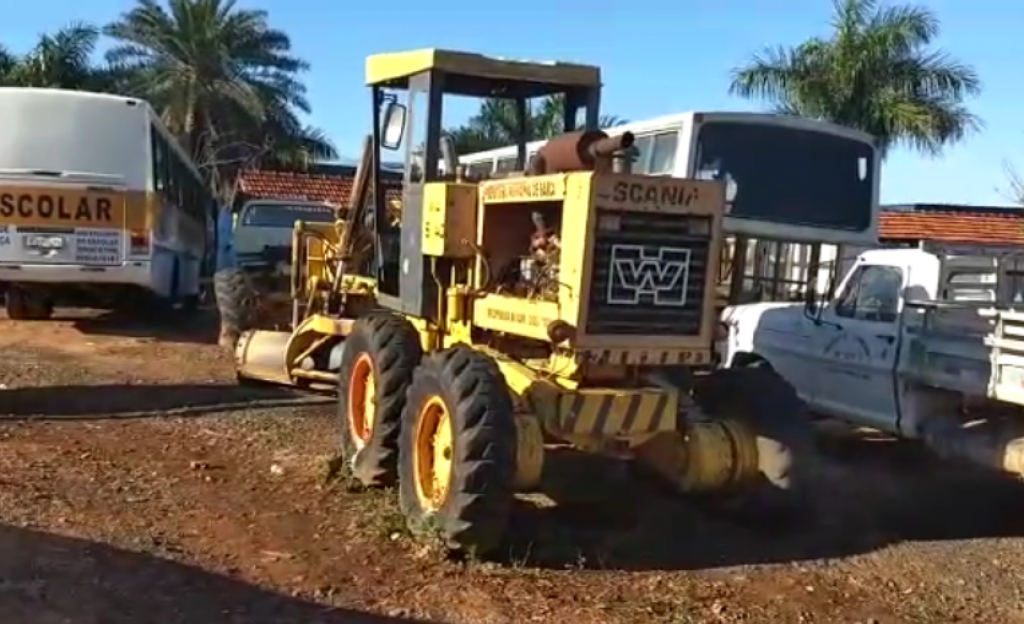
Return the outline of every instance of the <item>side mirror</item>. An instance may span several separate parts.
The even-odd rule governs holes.
[[[820,316],[822,311],[825,294],[819,291],[817,281],[815,277],[809,277],[807,281],[804,300],[804,316],[816,323],[819,322]]]
[[[392,101],[386,104],[382,121],[382,137],[381,144],[385,149],[392,150],[397,150],[401,145],[404,135],[407,110],[405,106],[396,102]]]
[[[809,291],[805,297],[804,308],[804,315],[810,319],[816,320],[820,309],[817,293]]]

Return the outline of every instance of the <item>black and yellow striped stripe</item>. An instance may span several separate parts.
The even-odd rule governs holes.
[[[619,435],[633,435],[676,429],[678,396],[658,389],[647,390],[616,391],[610,390],[586,390],[562,393],[559,398],[559,429],[568,434],[608,437]]]

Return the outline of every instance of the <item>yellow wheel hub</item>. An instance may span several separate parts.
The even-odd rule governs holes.
[[[350,378],[348,398],[348,413],[350,429],[357,448],[361,448],[368,443],[372,435],[375,420],[376,402],[376,397],[373,362],[369,354],[362,353],[354,364]]]
[[[432,511],[439,509],[444,503],[447,497],[453,468],[453,447],[454,439],[450,415],[442,397],[433,397],[421,407],[417,420],[414,450],[414,465],[416,489],[417,495],[423,508]]]

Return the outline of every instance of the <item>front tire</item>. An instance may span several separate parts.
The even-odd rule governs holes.
[[[398,471],[398,440],[406,394],[414,370],[422,358],[422,349],[418,332],[406,319],[392,314],[382,313],[359,318],[345,341],[338,381],[338,414],[340,429],[341,453],[356,479],[368,488],[393,485]]]
[[[439,538],[451,551],[482,555],[494,550],[502,540],[513,499],[517,444],[513,402],[500,370],[492,358],[467,346],[459,346],[430,355],[418,367],[408,391],[401,433],[399,495],[400,505],[411,531],[418,536]]]

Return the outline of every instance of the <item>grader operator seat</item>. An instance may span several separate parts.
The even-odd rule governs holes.
[[[458,162],[445,163],[446,176],[441,170],[445,106],[455,104],[454,97],[475,98],[478,105],[486,100],[515,111],[514,142],[518,148],[516,171],[526,169],[526,144],[530,140],[527,116],[529,100],[558,95],[564,104],[561,131],[597,130],[600,100],[600,71],[597,67],[563,63],[531,62],[493,58],[473,53],[430,49],[377,55],[367,58],[366,83],[372,88],[374,169],[372,183],[376,230],[378,303],[402,313],[433,320],[436,313],[437,284],[427,268],[422,247],[425,203],[424,185],[450,177]],[[404,168],[402,214],[400,226],[392,226],[385,217],[386,203],[379,175],[383,151],[400,151]],[[577,127],[582,112],[582,128]]]

